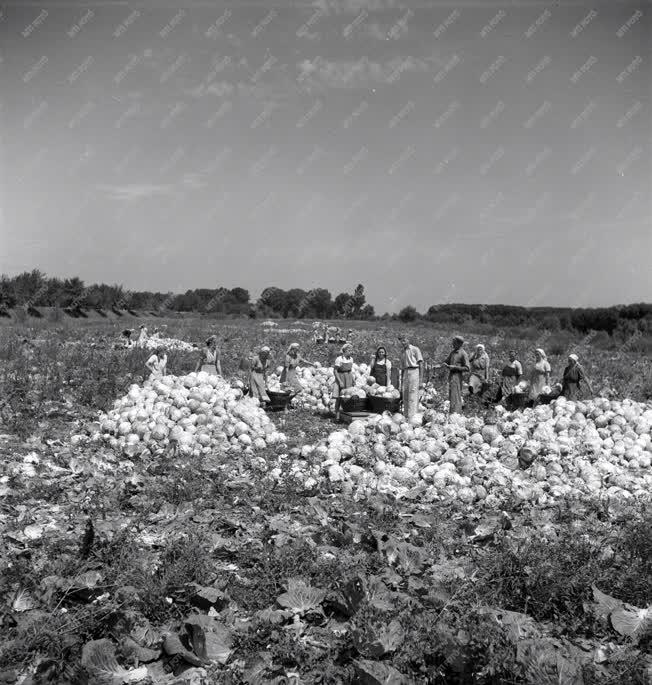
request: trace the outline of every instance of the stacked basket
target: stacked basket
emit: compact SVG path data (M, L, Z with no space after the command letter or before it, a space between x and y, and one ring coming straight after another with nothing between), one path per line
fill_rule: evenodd
M290 404L293 397L293 394L289 392L282 392L268 391L267 393L270 399L270 404L268 408L272 411L281 411L287 408Z
M344 412L360 412L367 411L368 407L368 398L361 398L354 396L353 397L343 398L342 397L341 408Z
M399 412L401 402L400 398L393 398L391 399L380 396L369 396L369 406L371 411L375 413L381 414L386 411L393 413Z

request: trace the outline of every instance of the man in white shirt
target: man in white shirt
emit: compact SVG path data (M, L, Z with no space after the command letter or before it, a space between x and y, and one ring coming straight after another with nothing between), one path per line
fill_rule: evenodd
M423 383L424 363L422 354L420 350L417 346L411 345L409 340L406 336L402 335L398 337L402 348L400 356L401 378L401 383L403 398L404 415L410 420L418 411L419 390Z

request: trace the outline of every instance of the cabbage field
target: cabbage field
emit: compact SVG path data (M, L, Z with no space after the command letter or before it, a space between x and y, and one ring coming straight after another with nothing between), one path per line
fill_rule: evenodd
M313 343L309 322L216 321L197 317L166 320L167 376L149 381L144 366L153 346L115 347L124 321L0 326L0 621L0 683L258 684L269 683L487 683L581 684L652 683L652 414L650 361L616 345L596 347L586 338L556 338L546 331L516 337L493 331L467 331L468 345L484 342L496 370L505 362L508 349L516 349L527 370L533 348L544 346L553 368L552 382L559 380L567 353L578 352L596 395L515 411L467 397L464 415L448 415L445 376L438 370L422 393L419 413L409 421L399 413L386 413L345 425L332 420L332 364L340 346ZM407 331L429 360L442 361L457 330L380 323L353 324L355 396L396 399L399 391L370 377L369 359L380 344L397 360L399 331ZM263 344L271 346L274 365L269 390L280 390L280 365L290 342L300 342L302 355L316 365L299 370L301 389L286 412L267 412L244 393L241 359ZM195 371L197 348L211 333L218 336L225 379Z

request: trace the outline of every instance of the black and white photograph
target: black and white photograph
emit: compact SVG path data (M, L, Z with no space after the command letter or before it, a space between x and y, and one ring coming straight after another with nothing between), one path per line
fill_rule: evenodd
M652 685L652 0L0 0L0 685Z

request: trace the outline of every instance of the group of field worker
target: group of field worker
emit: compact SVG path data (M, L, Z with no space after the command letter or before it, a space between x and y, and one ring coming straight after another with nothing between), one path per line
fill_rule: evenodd
M460 335L452 338L452 348L445 360L428 368L448 370L449 410L450 414L462 412L465 390L471 395L481 395L488 389L490 376L490 359L483 344L477 344L470 357L464 348L465 341ZM421 349L411 342L407 335L399 335L398 386L402 393L404 415L409 418L418 412L420 391L425 389L427 369ZM249 393L263 404L270 404L270 398L267 389L269 372L272 365L270 346L262 346L259 350L242 360L240 368L247 373ZM345 342L333 364L334 380L331 390L335 403L335 420L340 420L343 390L354 386L353 369L353 344ZM534 349L534 363L530 372L526 398L536 405L541 396L552 392L550 386L551 366L543 349ZM493 399L497 401L505 401L522 390L524 370L514 350L509 352L507 364L501 369L498 393ZM556 393L571 399L579 399L583 382L592 394L591 386L576 354L570 354ZM301 366L316 366L301 355L299 343L292 342L285 353L280 382L294 392L303 390L296 370ZM205 342L194 370L223 376L217 336L211 335ZM380 345L369 362L370 374L380 386L392 385L392 362L388 359L386 348ZM166 374L167 356L164 350L160 348L145 362L153 378ZM141 325L141 338L147 335L146 329Z

